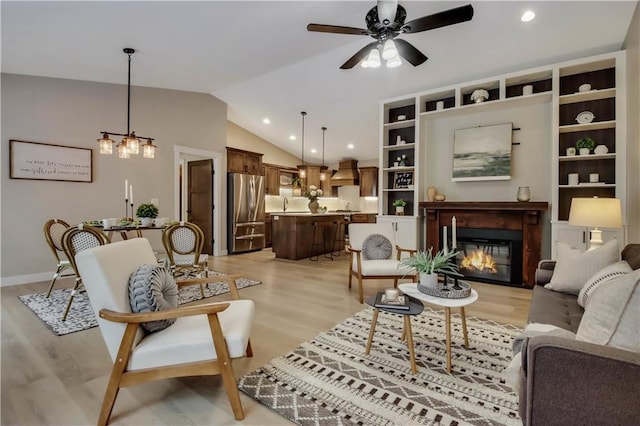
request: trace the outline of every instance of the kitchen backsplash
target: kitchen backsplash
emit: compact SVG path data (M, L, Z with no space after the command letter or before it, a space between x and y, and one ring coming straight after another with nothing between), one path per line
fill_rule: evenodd
M338 197L319 197L320 206L325 207L330 211L341 210L349 210L360 211L368 213L377 213L378 201L376 197L360 197L359 190L359 186L342 186L338 188ZM309 200L305 197L297 196L293 197L293 190L289 188L280 188L280 196L270 195L265 195L265 212L283 212L286 197L287 203L286 210L291 212L298 211L308 211L308 206Z

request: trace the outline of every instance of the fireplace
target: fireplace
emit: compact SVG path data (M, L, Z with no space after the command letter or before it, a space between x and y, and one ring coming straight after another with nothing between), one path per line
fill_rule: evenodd
M522 280L522 231L496 229L457 228L457 249L459 253L456 260L460 273L470 280L506 285L521 286ZM448 241L448 246L451 247L452 241Z
M489 231L489 235L482 235L477 238L489 240L482 244L482 253L486 252L498 254L502 257L509 257L511 261L509 268L509 279L490 281L509 285L533 287L535 283L535 272L538 262L541 258L541 245L543 214L548 207L548 203L539 201L523 202L467 202L448 201L444 202L420 202L419 207L424 218L424 248L442 248L442 227L447 226L451 235L452 217L456 217L457 229L472 229L482 231ZM468 242L469 248L478 246L480 241ZM510 250L505 243L503 247L498 243L509 240ZM514 231L520 235L507 233L503 235L502 231ZM456 240L461 241L459 232ZM505 259L499 258L499 263ZM458 242L458 249L462 248Z

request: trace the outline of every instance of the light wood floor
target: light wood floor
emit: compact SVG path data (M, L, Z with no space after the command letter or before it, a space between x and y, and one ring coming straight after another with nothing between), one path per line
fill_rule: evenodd
M48 290L48 282L1 288L2 324L1 425L82 425L95 424L112 364L98 328L57 337L18 300L16 296ZM319 262L276 260L270 249L248 254L211 258L210 268L227 273L244 272L247 277L262 280L262 284L239 291L242 297L254 300L256 304L256 315L252 333L254 358L234 360L234 372L238 378L284 353L364 308L357 301L357 282L350 292L347 286L348 262L345 254L333 261L321 257ZM168 380L122 389L116 402L111 423L117 425L140 425L144 424L179 425L194 424L221 425L236 424L220 380L217 376ZM474 284L480 299L466 309L467 315L524 326L532 293L528 290L487 284ZM241 393L245 416L244 425L265 425L288 424L288 421ZM365 281L365 298L390 285L389 281ZM64 284L72 285L68 278Z

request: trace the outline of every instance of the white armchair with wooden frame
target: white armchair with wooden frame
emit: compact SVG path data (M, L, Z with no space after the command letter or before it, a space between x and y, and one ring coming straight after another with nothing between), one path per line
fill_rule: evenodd
M398 280L404 278L415 279L415 269L398 266L404 253L410 256L414 254L415 250L401 248L396 244L394 231L392 223L367 223L365 224L349 224L349 240L348 249L351 257L349 267L349 289L351 289L353 276L358 279L359 291L359 301L363 304L364 297L363 280L372 279L393 279L393 286L397 288Z
M98 324L110 355L114 362L97 424L106 425L110 418L120 388L157 380L177 377L207 375L221 375L235 418L240 421L244 415L231 364L232 359L253 355L249 339L254 315L254 303L250 300L233 300L224 302L203 304L147 313L131 313L128 288L130 275L142 265L156 265L156 257L147 239L137 238L83 251L76 256L76 262L93 308L98 315ZM233 299L239 299L235 279L241 276L226 275L178 282L178 286L220 281L228 281ZM146 335L139 323L176 318L176 322L162 330Z

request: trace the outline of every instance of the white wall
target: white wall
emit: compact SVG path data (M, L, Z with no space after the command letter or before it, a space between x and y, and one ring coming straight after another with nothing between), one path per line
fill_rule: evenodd
M522 186L530 186L532 201L544 201L551 202L550 185L551 163L551 146L552 108L550 103L528 105L477 113L467 113L463 115L441 116L426 121L425 137L426 141L424 152L426 168L424 188L435 186L439 193L445 194L447 201L516 201L517 187ZM512 171L510 180L490 181L452 182L454 130L459 129L512 122L514 128L521 128L513 133L513 142L521 144L512 146ZM549 212L544 215L542 247L544 259L550 255L548 250L550 238ZM423 194L425 201L427 196Z
M226 104L212 95L132 86L131 101L131 127L137 134L156 138L157 152L155 160L138 157L127 160L118 159L116 154L109 156L100 155L96 140L104 130L122 133L126 131L127 96L126 85L119 85L8 74L2 74L2 216L1 239L2 249L1 272L3 285L51 278L46 272L54 270L55 263L43 236L42 227L46 220L57 217L75 225L79 221L124 216L124 178L134 185L135 206L152 198L159 199L160 216L173 217L173 163L174 159L173 144L224 153L226 142ZM9 139L92 148L94 181L89 183L19 180L9 178ZM161 247L160 236L148 233L154 247Z

